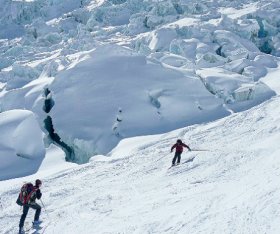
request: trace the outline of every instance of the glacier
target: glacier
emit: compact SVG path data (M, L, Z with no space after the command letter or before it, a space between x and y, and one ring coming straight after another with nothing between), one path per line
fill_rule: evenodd
M242 111L259 104L275 95L275 91L265 83L264 77L273 69L278 67L279 57L279 1L257 2L248 0L240 2L212 1L190 1L182 0L148 1L133 0L111 1L69 0L61 2L52 0L18 1L1 0L0 67L0 106L2 112L16 109L26 109L31 111L37 116L38 122L46 136L45 142L53 142L43 121L49 116L52 120L53 127L57 135L74 152L73 161L81 163L86 162L95 154L105 154L112 150L121 139L132 136L161 133L188 125L209 121L226 116L232 112ZM181 88L176 98L176 92L156 84L158 78L152 74L158 69ZM119 85L106 84L110 94L100 90L92 91L92 84L106 75ZM115 67L114 71L106 68L106 60L118 53L125 53L127 58L123 63L111 65ZM43 95L47 88L50 92L53 108L46 113L44 104L48 98ZM99 61L90 58L94 55L100 57L104 53L108 55L104 60L103 71L100 65L98 72L94 68ZM146 106L143 110L145 115L131 111L140 99ZM133 73L134 66L141 70L151 69L140 77ZM123 119L121 123L115 122L119 107L123 110ZM178 95L184 88L180 79L173 78L180 76L188 84L183 95ZM177 103L185 103L186 109L169 105L172 99ZM131 87L124 78L127 73L136 83ZM96 100L105 100L103 105L96 106ZM60 86L73 84L62 92ZM190 89L196 90L197 94L191 98ZM81 117L80 122L72 111L78 112ZM133 88L129 96L121 95ZM63 76L71 76L68 83ZM149 82L143 90L146 78ZM127 66L132 69L122 71ZM35 91L30 91L31 85ZM97 76L90 76L94 72ZM117 103L115 95L119 98ZM67 126L73 126L72 130ZM76 87L79 82L80 88Z
M22 184L39 178L43 181L42 228L38 233L163 233L172 234L183 233L218 234L222 233L279 234L279 160L280 28L280 4L278 0L239 0L235 1L215 0L50 0L0 0L0 215L0 233L17 233L20 211L15 202ZM181 165L169 169L173 155L169 150L179 137L191 147L191 152L183 152ZM27 217L26 228L33 217L31 209Z

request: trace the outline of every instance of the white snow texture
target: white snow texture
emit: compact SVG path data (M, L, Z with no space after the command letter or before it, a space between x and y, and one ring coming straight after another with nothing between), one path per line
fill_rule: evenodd
M40 178L43 182L42 190L45 207L42 211L43 228L37 233L112 233L132 233L253 234L280 234L279 221L280 217L279 204L280 187L278 182L280 173L279 149L280 83L280 0L238 0L234 1L218 0L63 0L0 0L0 208L0 233L17 233L21 213L15 203L22 183ZM169 169L173 155L169 150L177 139L182 139L193 151L182 154L181 165ZM26 221L26 228L34 216L31 208Z

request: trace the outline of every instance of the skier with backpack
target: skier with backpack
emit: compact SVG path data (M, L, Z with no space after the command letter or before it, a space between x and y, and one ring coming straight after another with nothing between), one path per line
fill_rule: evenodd
M176 159L177 160L177 164L180 164L181 156L181 155L183 151L183 147L189 148L187 149L190 151L191 151L190 147L182 142L182 140L178 139L176 143L171 147L171 151L172 153L175 147L175 154L172 161L172 166L175 166Z
M41 222L39 220L40 215L41 211L41 206L35 202L36 200L41 198L42 194L40 190L40 188L42 184L41 180L37 179L34 186L32 183L27 183L22 186L20 193L16 202L18 205L23 206L23 212L20 219L19 228L19 234L23 234L24 233L24 229L23 228L25 220L29 210L29 208L36 210L34 218L33 227L34 227L38 226Z

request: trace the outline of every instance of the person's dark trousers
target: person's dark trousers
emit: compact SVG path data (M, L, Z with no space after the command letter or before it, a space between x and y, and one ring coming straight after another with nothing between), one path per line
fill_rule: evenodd
M34 221L38 221L39 219L39 218L41 211L41 207L40 205L36 203L31 203L33 204L27 204L23 206L23 213L20 220L19 226L21 229L24 225L25 220L29 210L29 208L35 209L36 210L34 218Z
M172 161L172 165L174 165L176 161L177 158L177 163L180 163L181 158L181 154L183 153L180 152L175 152L175 153L174 157Z

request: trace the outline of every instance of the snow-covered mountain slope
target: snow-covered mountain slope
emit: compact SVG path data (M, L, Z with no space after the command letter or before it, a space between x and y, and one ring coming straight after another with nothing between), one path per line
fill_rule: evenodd
M24 180L33 180L40 176L43 180L42 197L48 213L44 209L42 215L45 225L50 222L45 233L168 233L201 233L205 234L232 233L261 234L265 233L274 234L279 233L279 220L280 216L279 205L280 187L278 181L280 173L279 145L280 135L279 123L280 99L276 96L270 100L245 112L233 114L224 118L210 123L183 128L163 135L159 135L131 138L123 141L110 153L111 157L98 156L94 157L87 164L50 175L32 175ZM21 211L17 207L15 203L18 191L24 179L15 179L8 181L2 181L0 186L1 198L0 229L2 233L16 233ZM183 152L181 165L168 170L173 156L170 152L170 147L179 137L195 151ZM33 212L29 212L28 220L32 220ZM209 150L207 151L196 151L194 149Z
M42 213L43 233L144 233L279 234L279 204L280 186L277 182L280 174L279 147L280 134L279 123L280 85L279 81L280 31L280 4L278 0L263 1L247 0L230 1L220 0L165 0L161 1L139 0L27 0L0 0L0 202L0 233L17 233L21 211L15 203L22 182L43 179L43 201L46 206ZM179 137L194 150L183 153L181 165L169 169L173 155L169 149ZM31 209L26 222L31 223L33 213ZM71 161L87 164L82 165L66 162Z
M54 142L64 150L68 160L83 163L96 154L105 154L114 148L121 139L133 136L161 133L197 123L201 123L222 117L234 112L246 110L274 96L277 92L266 81L266 76L274 69L278 67L280 46L279 1L243 1L206 0L200 1L176 0L155 1L141 0L69 0L65 1L51 0L17 1L0 0L0 110L26 109L33 112L37 116L38 122L48 138L45 142Z
M21 211L15 203L20 187L24 181L33 181L38 178L43 180L43 201L46 206L41 215L45 233L143 233L264 234L279 234L279 204L280 186L277 182L280 174L279 147L280 133L279 124L280 108L279 62L280 50L280 4L278 0L263 1L245 0L240 1L210 0L195 1L181 0L152 1L148 0L29 0L0 0L0 161L0 233L17 233ZM169 169L173 155L169 149L179 137L194 150L183 153L181 165ZM64 161L65 157L69 160L81 163L90 161L82 166ZM34 211L30 210L26 223L31 223Z

